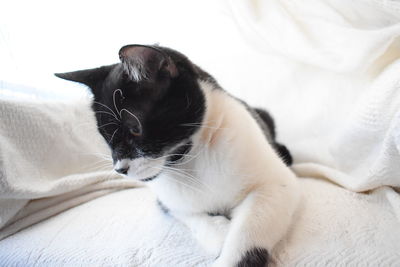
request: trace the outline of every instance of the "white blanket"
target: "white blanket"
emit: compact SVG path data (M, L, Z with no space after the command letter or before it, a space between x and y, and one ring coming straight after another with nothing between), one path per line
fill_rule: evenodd
M206 51L189 50L190 40L185 51L191 58L203 60L204 67L215 75L227 90L255 105L267 107L275 118L278 128L278 138L289 147L295 158L294 169L300 177L305 193L290 233L275 249L272 260L279 266L307 265L312 266L400 266L400 197L397 191L400 186L399 154L400 148L400 3L393 1L358 0L257 1L223 1L224 14L234 21L240 30L240 37L228 39L230 32L225 32L227 40L245 40L246 44L231 42ZM71 266L76 265L189 266L207 265L212 260L206 256L191 238L186 228L172 219L161 214L154 204L154 196L146 189L131 189L110 194L69 210L0 241L0 264ZM20 196L53 196L58 193L88 188L92 192L109 193L86 185L97 183L112 190L127 186L119 179L104 182L105 175L92 172L97 169L94 165L85 172L73 156L84 147L91 153L107 153L103 144L95 142L93 118L86 118L79 114L87 114L88 105L52 104L38 104L3 101L0 110L7 111L7 119L1 114L0 134L7 137L1 140L1 164L8 167L17 187L5 186L17 195L0 202L3 223L13 217L13 213L26 203ZM64 127L72 129L76 135L68 135L69 140L77 140L61 154L66 164L60 164L59 155L50 149L44 150L51 155L44 166L37 160L44 157L43 147L58 148L54 133L65 135ZM35 220L20 220L0 231L3 237L36 220ZM41 110L50 110L46 122L56 129L50 136L45 127L32 125L46 117ZM36 138L44 136L48 142L41 142L39 147L26 131L26 123L35 129ZM21 171L10 162L10 155L17 155L28 168ZM48 173L46 166L71 166L60 175L57 170ZM91 130L73 126L76 121L91 121ZM84 165L97 162L99 158L81 155ZM63 114L61 125L53 114L62 110L76 110ZM25 141L23 148L38 154L26 154L17 141L23 137ZM25 118L18 113L34 119L19 125L18 119ZM37 180L38 190L31 190L32 180ZM226 60L225 64L215 62L214 59ZM75 195L67 193L68 199L73 200ZM63 183L75 179L75 184ZM13 175L13 171L25 175Z
M3 97L0 101L0 240L25 227L99 196L124 188L135 186L134 181L112 180L119 178L112 170L112 164L102 155L108 155L109 151L97 131L93 114L90 109L90 98L83 99L77 103L37 100L17 100ZM6 96L6 87L2 91Z
M326 176L331 180L353 191L365 191L384 186L400 186L400 99L400 12L400 3L361 0L351 1L319 1L310 0L301 2L287 1L244 1L230 5L241 30L253 46L268 54L276 51L292 61L285 62L287 68L295 68L295 75L284 87L278 89L291 100L271 98L271 106L282 105L276 116L289 113L292 118L278 119L278 123L282 121L286 122L283 134L290 142L300 164L295 167L298 172L306 176ZM289 108L288 103L294 99L293 106ZM319 162L324 166L315 166Z
M294 155L296 163L293 168L299 176L323 179L352 191L365 193L357 194L343 191L337 187L314 181L305 181L304 201L292 233L276 250L277 263L288 266L298 265L396 266L400 264L400 198L398 191L400 182L400 3L393 1L370 1L366 0L348 1L279 1L231 1L231 10L245 39L251 47L258 50L265 63L264 71L268 77L280 76L282 80L274 81L265 96L265 106L269 107L277 120L279 133Z

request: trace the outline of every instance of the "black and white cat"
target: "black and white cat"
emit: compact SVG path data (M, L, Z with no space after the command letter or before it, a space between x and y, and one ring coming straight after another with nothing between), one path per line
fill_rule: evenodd
M213 266L265 266L268 261L268 254L287 231L300 196L298 184L295 176L285 164L290 164L291 158L285 147L276 142L273 121L266 111L252 108L224 91L211 76L192 63L182 54L171 49L159 46L129 45L121 48L119 54L121 62L117 64L56 75L61 78L82 83L90 87L94 96L93 109L96 113L98 129L110 146L116 171L130 178L145 182L157 196L161 207L189 227L200 244L210 253L217 256Z

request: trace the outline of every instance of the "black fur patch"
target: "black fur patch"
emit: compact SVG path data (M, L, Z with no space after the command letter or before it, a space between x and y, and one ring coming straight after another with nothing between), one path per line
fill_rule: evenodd
M189 141L187 143L178 147L170 153L171 155L168 160L167 166L168 165L172 165L180 160L189 152L192 147L192 143L193 142Z
M197 74L198 74L198 78L203 81L207 82L213 85L214 85L214 89L216 89L223 90L216 80L215 79L215 78L210 75L210 74L199 67L197 65L193 64L194 69Z
M266 125L273 140L275 140L276 136L275 124L273 119L268 112L260 108L254 108L254 110Z
M183 55L169 48L137 45L123 47L120 53L121 63L98 68L60 74L56 74L58 77L88 85L93 93L94 97L93 109L96 113L98 129L112 150L112 156L114 161L126 158L131 159L142 157L149 157L156 158L164 155L168 149L175 146L185 140L190 140L191 136L197 131L205 113L205 98L197 80L206 74L202 72ZM137 68L128 64L138 65L136 61L144 62L142 68L146 70L146 77L138 81L133 79L129 70ZM171 161L178 160L180 158L172 158ZM180 125L192 125L184 127ZM187 149L187 145L181 149ZM186 151L178 151L182 154Z
M150 157L154 158L162 156L172 147L189 139L199 128L205 113L205 98L197 80L206 81L214 85L214 89L223 90L212 76L191 62L187 57L176 51L168 48L157 46L129 45L121 48L119 55L121 59L120 63L98 68L59 74L55 74L61 78L82 83L89 86L94 96L94 101L92 107L95 112L99 131L110 146L114 162L121 159L133 159L141 157ZM292 161L289 151L286 147L276 142L276 137L274 121L266 111L249 107L244 101L236 98L239 102L243 103L256 120L264 132L266 137L286 163L290 165ZM185 154L190 151L191 143L186 144L177 148L172 154ZM147 75L142 79L132 79L132 70L140 68ZM175 155L168 158L169 164L179 161L183 155ZM156 177L149 177L149 181Z
M253 108L254 112L252 113L258 123L263 131L265 136L283 161L288 166L292 165L293 161L292 157L287 147L281 144L276 141L276 133L275 124L273 119L268 112L262 109L258 108Z
M288 166L292 165L293 161L292 157L288 149L283 145L279 143L275 143L275 148L279 155L285 163Z
M268 265L268 261L269 255L267 250L263 248L253 248L245 253L245 254L238 264L237 263L236 267L263 267Z

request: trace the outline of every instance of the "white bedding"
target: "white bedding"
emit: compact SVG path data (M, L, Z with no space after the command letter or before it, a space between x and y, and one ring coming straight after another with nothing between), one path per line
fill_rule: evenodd
M227 90L255 105L268 107L277 122L279 139L288 146L295 158L294 169L299 176L304 190L303 200L289 235L277 246L272 256L278 266L395 266L400 265L400 164L400 4L395 1L360 0L352 1L306 1L273 0L269 1L220 1L224 16L219 26L211 15L202 30L220 41L218 31L226 27L224 39L230 43L207 44L199 48L196 37L173 41L168 39L168 44L181 50L216 76ZM88 197L74 203L75 194L68 195L70 206L58 206L62 209L93 199L0 241L0 265L74 266L78 265L185 266L208 265L212 260L205 255L190 236L186 228L171 218L162 214L154 204L154 196L143 187L113 192L124 187L135 187L133 183L116 180L95 184L108 178L89 168L86 174L71 155L84 146L91 153L102 153L106 150L92 141L96 136L92 118L83 116L88 110L87 104L65 102L62 107L49 102L32 101L24 102L12 100L3 93L0 108L0 120L9 123L0 125L1 151L7 151L8 168L13 168L9 151L13 151L30 163L30 169L12 171L13 179L28 179L21 182L22 187L12 188L8 197L3 190L0 200L0 226L25 204L26 199L55 195L61 192L69 192L78 188L94 192ZM27 138L19 119L30 113L34 125L37 121L36 112L48 110L47 122L60 121L53 113L64 110L77 110L62 117L64 125L52 125L53 132L71 126L73 121L91 121L92 125L89 129L74 129L78 142L64 150L62 156L74 163L60 176L49 176L49 169L35 163L35 154L22 154L27 150L34 153L36 140ZM58 210L51 207L47 211L0 231L3 237ZM78 184L66 188L58 179L79 173ZM12 144L18 138L26 138L25 150L19 150L12 146L3 147L4 142ZM41 181L46 190L32 191L32 179ZM43 127L36 127L36 138L50 137ZM59 164L55 152L48 160L53 164ZM187 10L195 18L201 17L194 8ZM204 6L212 8L215 16L215 5L205 1ZM172 35L179 35L177 28L171 28ZM29 176L29 170L38 171L36 176ZM41 147L53 145L42 141ZM81 180L82 175L88 175L87 180Z
M14 235L0 242L0 265L5 266L161 266L206 266L213 261L202 250L191 237L188 229L170 217L163 214L156 205L154 196L145 187L120 191L107 195L71 209ZM280 243L273 255L275 263L280 266L398 266L400 262L399 231L399 221L389 202L392 194L386 189L380 189L371 194L363 194L353 193L324 181L302 178L301 183L306 194L294 226L288 237Z
M108 148L97 132L93 113L90 108L90 98L72 102L52 100L26 99L12 99L4 97L0 102L0 202L0 240L17 231L69 208L73 207L99 196L124 188L133 187L137 185L134 181L122 180L117 174L112 171L112 163L103 156L109 154Z

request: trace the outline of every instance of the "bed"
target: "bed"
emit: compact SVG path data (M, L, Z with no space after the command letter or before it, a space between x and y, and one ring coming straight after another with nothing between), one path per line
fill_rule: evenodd
M294 158L293 170L299 177L303 195L290 231L272 252L272 266L400 266L400 4L394 1L303 1L282 1L217 1L191 5L173 0L168 8L179 6L188 11L165 14L162 2L154 15L171 29L169 33L149 26L162 42L183 52L217 78L225 89L253 105L267 108L276 120L279 141L287 145ZM90 110L91 97L86 88L53 78L50 73L114 63L119 46L129 42L150 43L149 30L132 30L133 37L118 35L129 28L125 23L123 27L109 37L117 40L103 45L99 36L77 49L74 43L54 47L48 44L38 48L39 55L20 50L18 45L5 49L10 64L14 64L17 69L8 68L1 76L0 91L0 266L209 266L213 260L197 245L184 225L160 211L151 192L140 184L122 178L112 171L112 165L102 157L110 152L97 132L93 115ZM14 29L11 24L4 24L2 45L20 42L11 38L10 42L4 37ZM35 61L40 55L47 64L37 69L21 59ZM94 21L115 8L103 6ZM145 14L152 8L132 1ZM216 42L201 42L205 33ZM82 28L76 27L78 37L85 39ZM139 15L131 21L140 23L146 15ZM77 20L84 20L84 11L78 11ZM50 49L50 55L40 54L41 49ZM179 19L162 20L172 15L179 15ZM206 23L202 12L210 12ZM68 49L74 49L75 56L71 58ZM188 20L188 25L181 26L180 20ZM114 51L115 57L102 55ZM189 35L182 39L182 30ZM63 54L53 57L61 49Z

